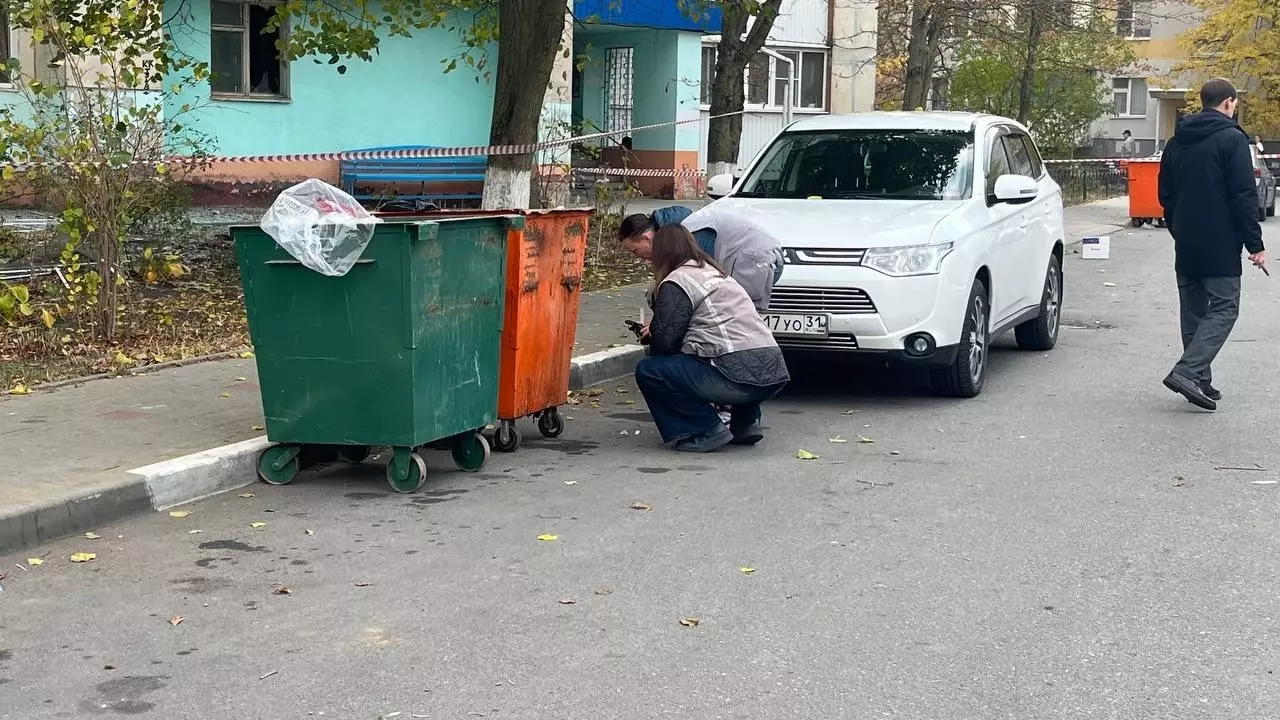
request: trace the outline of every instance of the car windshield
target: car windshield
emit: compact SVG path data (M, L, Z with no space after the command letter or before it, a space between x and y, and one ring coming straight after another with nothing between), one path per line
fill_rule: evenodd
M744 182L737 196L761 198L886 199L917 200L961 200L970 197L973 172L973 133L920 130L841 130L786 133L775 140Z

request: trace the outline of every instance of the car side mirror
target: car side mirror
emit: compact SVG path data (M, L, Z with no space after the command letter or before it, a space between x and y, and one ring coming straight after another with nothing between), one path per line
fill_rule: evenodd
M1030 177L1021 175L1007 174L998 177L996 181L991 199L996 203L1020 204L1032 201L1038 196L1039 188L1038 182Z
M736 181L730 173L723 173L709 178L706 188L706 195L714 200L728 195L731 191Z

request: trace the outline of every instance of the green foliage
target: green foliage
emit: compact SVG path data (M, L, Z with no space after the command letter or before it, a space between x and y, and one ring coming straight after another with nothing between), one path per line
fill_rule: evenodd
M197 150L201 140L184 133L178 119L191 105L166 112L166 100L209 78L208 66L177 51L169 41L160 3L146 0L27 0L7 2L11 27L27 31L40 47L41 62L25 67L19 58L29 54L17 47L7 66L9 78L26 103L0 108L0 156L11 162L0 171L0 181L34 192L59 209L60 230L70 239L61 259L72 288L68 294L74 310L94 308L96 332L106 337L115 336L117 289L124 281L119 265L120 247L128 231L157 208L157 188L172 182L166 166L157 161L176 146ZM92 255L95 267L86 266L80 252L82 243Z
M1044 35L1038 48L1035 67L1030 125L1041 149L1051 155L1065 155L1085 141L1092 124L1109 111L1109 98L1103 79L1131 63L1133 59L1129 44L1100 29L1080 28L1072 31L1057 29ZM1021 74L1026 62L1026 46L1003 38L975 37L960 47L948 97L952 109L984 112L1010 117L1017 117Z
M1244 97L1245 110L1242 115L1251 132L1269 136L1280 134L1280 5L1273 0L1190 0L1190 4L1202 14L1202 21L1181 36L1180 41L1187 54L1187 59L1173 68L1173 73L1191 75L1198 83L1218 76L1226 77L1247 93ZM1191 104L1198 107L1198 98L1192 92L1188 98Z
M29 289L26 285L4 283L0 282L0 320L11 326L15 325L19 316L31 316L34 311L30 301L30 294Z

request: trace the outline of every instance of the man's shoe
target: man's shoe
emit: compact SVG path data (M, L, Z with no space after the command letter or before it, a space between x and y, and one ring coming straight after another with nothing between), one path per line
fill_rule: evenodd
M1164 379L1163 384L1172 391L1182 395L1190 402L1200 408L1211 411L1216 411L1216 402L1206 395L1194 381L1176 373L1171 373Z
M1200 389L1206 397L1216 402L1222 399L1223 396L1220 390L1214 387L1209 383L1206 382L1199 385Z
M757 421L733 434L732 444L747 446L754 445L760 442L764 436L761 424Z
M702 435L677 442L675 446L676 451L699 453L708 453L720 449L734 440L733 434L725 427L719 425L718 429Z

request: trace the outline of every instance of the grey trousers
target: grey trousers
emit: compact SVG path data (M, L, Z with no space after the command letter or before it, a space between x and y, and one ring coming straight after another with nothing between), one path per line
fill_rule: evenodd
M1211 365L1226 342L1238 318L1241 288L1241 277L1190 278L1179 276L1177 282L1179 293L1181 330L1184 352L1172 371L1201 385L1212 383Z

